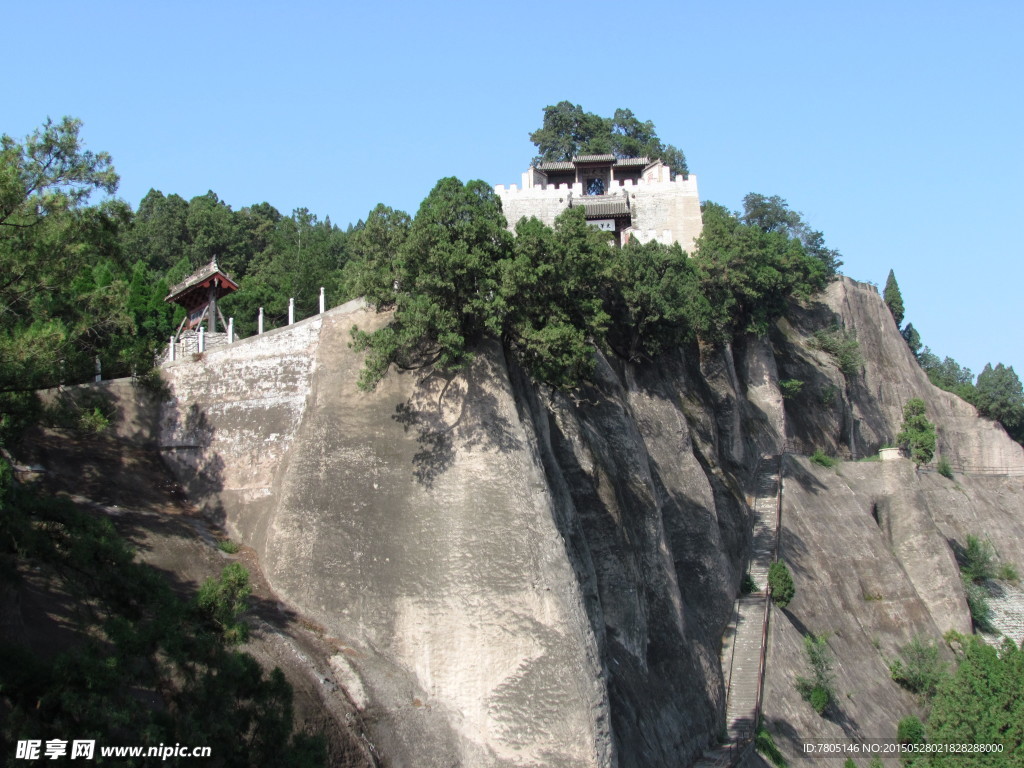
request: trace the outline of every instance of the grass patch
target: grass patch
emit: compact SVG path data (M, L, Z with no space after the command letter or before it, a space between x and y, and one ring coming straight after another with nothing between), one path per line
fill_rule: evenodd
M838 463L837 459L828 455L822 450L819 447L809 458L812 463L813 463L826 468L834 468Z
M226 538L225 540L218 542L218 548L223 552L229 554L235 554L240 551L241 547L238 543Z
M779 385L782 397L785 399L793 399L799 395L804 385L803 380L793 379L779 381Z
M938 460L936 469L939 474L948 479L954 479L953 471L950 462L943 456Z
M830 355L837 366L846 377L856 374L864 364L855 332L840 328L837 324L830 328L820 330L814 333L808 343L812 348L820 350Z
M759 723L758 728L755 734L755 749L778 768L788 768L788 763L776 745L769 731L764 727L763 723Z

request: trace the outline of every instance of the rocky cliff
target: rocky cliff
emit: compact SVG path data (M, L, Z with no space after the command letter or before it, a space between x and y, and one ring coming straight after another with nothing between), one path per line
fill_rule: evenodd
M905 399L924 395L946 454L968 464L1024 467L1022 449L965 403L932 387L915 363L875 289L844 279L762 339L744 339L726 348L685 349L640 367L600 356L593 384L571 397L533 385L496 345L485 347L462 372L392 371L372 395L355 388L361 358L348 347L353 323L371 330L386 319L357 303L163 369L171 389L158 429L162 452L195 499L259 555L263 572L281 600L324 628L339 650L330 665L362 713L378 750L391 766L674 766L690 764L721 730L725 696L718 652L750 546L748 489L760 458L789 444L866 455L897 434ZM949 542L968 532L1023 541L1020 481L962 479L956 487L937 475L917 476L909 464L846 464L830 475L792 457L785 462L783 550L795 573L799 598L773 622L766 713L791 752L799 739L833 731L877 734L914 703L887 681L882 658L915 633L968 627ZM794 695L791 676L801 670L800 632L832 633L837 657L856 681L842 722L823 721ZM807 346L808 334L836 322L856 331L866 361L859 372L845 377L829 357ZM801 397L783 399L779 379L803 380ZM1024 555L1014 543L999 553L1021 567Z

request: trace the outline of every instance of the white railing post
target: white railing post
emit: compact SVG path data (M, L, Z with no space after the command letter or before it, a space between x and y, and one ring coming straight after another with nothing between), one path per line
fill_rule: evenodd
M322 315L325 311L325 289L321 285L319 296L319 311Z
M289 298L288 315L288 324L290 325L294 323L294 298Z
M176 347L175 342L175 337L171 335L169 342L169 351L168 358L170 362L174 362L175 360Z
M264 332L264 308L260 306L258 316L258 335L262 335Z
M228 335L227 340L228 344L233 343L233 317L228 318L228 326L227 333Z
M205 326L200 325L199 329L198 346L198 352L202 354L205 350Z

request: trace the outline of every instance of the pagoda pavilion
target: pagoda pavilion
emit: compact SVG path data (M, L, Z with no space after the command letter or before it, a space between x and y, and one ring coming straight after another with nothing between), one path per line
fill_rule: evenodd
M227 329L229 325L225 320L217 305L218 301L238 289L237 283L221 270L215 259L190 275L182 282L172 287L164 301L182 306L187 314L178 328L174 339L174 343L183 335L191 336L206 321L206 335L211 336L217 333L217 321L219 317L222 328Z

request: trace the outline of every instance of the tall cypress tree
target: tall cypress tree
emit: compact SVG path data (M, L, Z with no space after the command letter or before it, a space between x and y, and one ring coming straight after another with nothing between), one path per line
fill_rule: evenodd
M904 317L904 304L898 284L894 275L894 271L890 270L885 286L883 296L885 302L889 308L895 320L898 328L902 325L902 321Z

